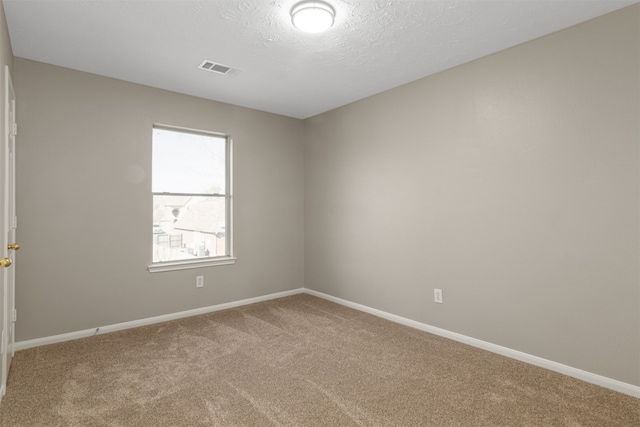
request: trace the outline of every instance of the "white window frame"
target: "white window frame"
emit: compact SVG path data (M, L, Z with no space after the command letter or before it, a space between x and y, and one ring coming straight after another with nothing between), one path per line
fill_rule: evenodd
M215 132L200 130L161 124L154 124L152 127L152 137L153 135L153 129L160 129L178 132L217 137L221 137L225 139L226 146L225 173L226 187L224 196L227 200L226 207L225 230L225 242L227 255L223 256L160 262L155 263L152 261L147 268L150 273L190 269L235 264L237 258L233 256L233 199L232 194L233 184L232 179L233 175L232 170L233 160L232 151L233 145L231 137L228 135ZM167 193L155 193L151 190L151 199L155 195L169 194Z

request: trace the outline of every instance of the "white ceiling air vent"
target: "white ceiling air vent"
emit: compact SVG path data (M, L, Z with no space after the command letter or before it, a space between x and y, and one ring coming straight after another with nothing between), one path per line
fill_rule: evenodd
M237 69L221 64L209 60L205 60L197 67L201 69L219 74L222 74L230 76L234 76L238 74L241 70Z

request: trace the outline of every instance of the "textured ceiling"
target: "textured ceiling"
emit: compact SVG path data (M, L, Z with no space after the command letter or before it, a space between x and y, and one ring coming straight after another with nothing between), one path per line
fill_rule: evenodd
M298 118L305 118L553 32L638 2L609 0L541 0L411 1L407 0L367 1L328 0L336 10L336 23L330 30L321 34L303 34L291 25L289 11L299 0L127 0L3 0L14 55L20 57L201 97ZM198 69L198 65L205 59L243 70L236 76L221 75Z

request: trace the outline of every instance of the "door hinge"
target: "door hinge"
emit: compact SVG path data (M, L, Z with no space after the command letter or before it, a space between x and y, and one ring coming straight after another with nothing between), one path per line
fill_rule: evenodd
M12 322L16 322L17 320L17 311L15 308L12 313Z
M13 136L17 136L18 131L18 127L17 123L14 122L12 125L11 133Z

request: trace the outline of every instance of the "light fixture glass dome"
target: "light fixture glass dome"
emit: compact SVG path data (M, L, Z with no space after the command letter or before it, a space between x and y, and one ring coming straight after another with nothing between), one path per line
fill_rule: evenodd
M335 16L335 10L327 3L320 1L304 1L294 6L291 11L292 22L295 27L305 32L314 33L325 31L333 25Z

